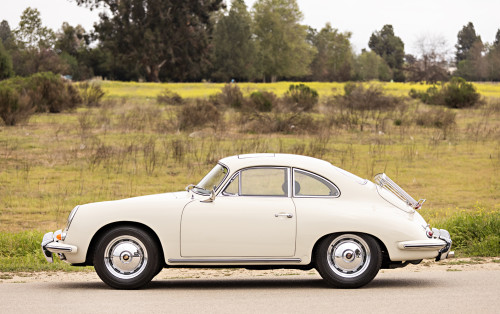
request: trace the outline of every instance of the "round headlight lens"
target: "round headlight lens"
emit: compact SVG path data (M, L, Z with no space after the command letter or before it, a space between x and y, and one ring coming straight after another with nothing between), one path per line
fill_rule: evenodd
M79 207L79 205L77 205L70 213L68 217L66 228L66 230L68 230L73 219Z

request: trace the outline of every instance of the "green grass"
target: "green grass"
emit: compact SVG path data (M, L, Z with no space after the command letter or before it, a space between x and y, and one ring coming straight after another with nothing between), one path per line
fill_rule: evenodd
M453 246L458 254L458 256L492 256L490 257L500 256L500 211L487 211L480 208L473 212L461 211L457 212L449 218L437 220L433 223L436 227L448 230L452 236Z
M43 255L40 245L43 236L43 232L35 231L26 231L16 233L0 232L0 272L20 272L43 271L89 271L93 269L92 267L72 267L68 264L60 261L58 257L54 255L54 263L48 263Z

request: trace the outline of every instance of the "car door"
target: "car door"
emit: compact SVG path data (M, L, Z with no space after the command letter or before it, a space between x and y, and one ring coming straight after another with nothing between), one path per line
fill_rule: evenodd
M197 201L189 203L184 209L181 222L181 256L186 257L289 257L295 255L296 217L294 204L290 196L290 169L285 167L256 167L241 170L233 176L221 193L217 196L213 202L203 202Z

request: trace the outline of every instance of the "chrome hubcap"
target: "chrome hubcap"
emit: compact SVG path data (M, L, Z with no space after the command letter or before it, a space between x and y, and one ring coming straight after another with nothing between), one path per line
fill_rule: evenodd
M115 276L122 279L129 279L138 276L146 268L148 257L144 244L136 238L131 236L121 236L112 240L107 246L104 255L105 264L108 270Z
M330 244L327 255L329 266L336 274L342 277L349 278L358 276L365 271L369 264L370 260L370 251L368 246L364 240L358 236L350 234L342 235L334 239Z

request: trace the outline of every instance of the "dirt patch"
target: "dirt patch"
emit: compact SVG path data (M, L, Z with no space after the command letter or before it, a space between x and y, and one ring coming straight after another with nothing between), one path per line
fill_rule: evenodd
M215 269L205 268L201 269L179 268L165 269L156 276L153 280L171 280L194 279L225 278L267 278L287 276L312 278L313 276L320 277L315 269L307 271L288 269L264 270L249 270L238 268L225 268ZM409 265L405 267L391 270L381 270L380 273L393 272L417 272L440 271L471 271L475 270L500 271L500 258L461 258L436 262L429 260L424 261L418 265ZM12 273L4 272L0 274L0 283L54 282L84 282L101 281L95 272L20 272Z

